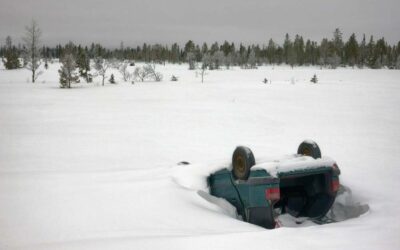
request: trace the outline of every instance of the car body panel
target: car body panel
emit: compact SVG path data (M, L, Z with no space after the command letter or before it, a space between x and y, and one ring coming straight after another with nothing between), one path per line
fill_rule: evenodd
M335 162L329 158L316 160L311 158L298 155L294 155L289 158L284 158L281 162L280 160L265 162L256 165L251 170L248 180L234 180L231 169L225 168L220 170L210 175L208 179L211 194L225 199L236 207L238 213L244 220L255 224L259 224L248 216L252 208L264 208L272 212L274 205L284 202L288 204L294 200L293 196L287 190L296 190L297 186L301 186L303 193L307 193L306 196L312 197L317 200L309 206L308 214L314 217L319 217L327 212L332 205L337 191L332 189L338 182L340 172ZM268 199L266 193L268 189L280 189L282 200L277 201ZM279 166L284 166L280 169L279 170ZM289 198L290 202L285 199ZM270 169L274 171L267 171Z

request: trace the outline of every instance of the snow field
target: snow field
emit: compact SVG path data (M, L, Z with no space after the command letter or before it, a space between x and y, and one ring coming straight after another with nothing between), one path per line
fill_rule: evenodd
M122 83L118 72L114 72L119 85L82 83L70 89L58 89L58 64L50 64L50 68L38 80L37 84L28 84L29 72L23 69L11 71L0 69L0 249L188 249L256 249L267 246L271 249L396 249L400 247L399 233L400 209L398 158L400 154L400 71L387 70L351 69L323 70L318 68L262 67L256 70L233 69L208 72L204 83L183 65L156 66L164 75L164 82ZM207 190L204 180L207 171L229 164L233 150L238 145L246 145L252 149L256 158L296 153L298 144L305 139L313 139L320 145L322 153L335 159L342 171L341 182L350 187L356 200L369 204L371 209L369 213L358 218L321 226L284 227L274 230L266 230L233 218L229 208L210 202L202 192ZM320 83L312 85L309 81L315 73ZM176 166L183 159L194 165ZM179 76L179 82L169 82L171 75ZM273 84L261 83L266 76Z

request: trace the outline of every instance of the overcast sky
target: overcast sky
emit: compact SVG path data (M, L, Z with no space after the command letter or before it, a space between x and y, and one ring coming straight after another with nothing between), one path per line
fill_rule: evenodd
M22 37L25 25L33 19L37 21L43 32L43 43L50 45L59 43L63 44L70 40L77 43L88 44L93 41L109 47L117 47L122 40L126 46L143 44L143 42L169 44L176 42L182 44L190 39L198 42L229 41L251 43L266 43L270 37L281 43L286 32L293 36L297 34L319 41L324 37L330 38L334 29L338 27L342 30L345 40L353 32L357 34L359 41L363 33L377 37L385 37L392 45L400 40L400 0L242 0L86 0L0 0L0 43L4 44L5 37L10 34L16 42Z

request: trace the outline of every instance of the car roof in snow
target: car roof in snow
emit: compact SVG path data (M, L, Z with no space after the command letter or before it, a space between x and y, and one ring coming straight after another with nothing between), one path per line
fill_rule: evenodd
M336 162L332 159L330 157L324 156L321 158L315 159L311 157L307 156L300 155L294 154L296 155L289 155L277 160L267 160L259 159L256 165L252 167L252 170L265 169L271 176L276 177L282 173L286 173L304 170L317 169L317 168L333 166Z

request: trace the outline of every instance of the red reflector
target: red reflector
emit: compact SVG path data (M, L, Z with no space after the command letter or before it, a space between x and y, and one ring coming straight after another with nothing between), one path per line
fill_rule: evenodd
M279 200L280 198L280 189L278 188L273 188L269 189L266 189L265 191L266 195L266 199L269 200Z
M337 192L339 188L340 184L338 179L333 179L331 183L331 188L332 192Z

